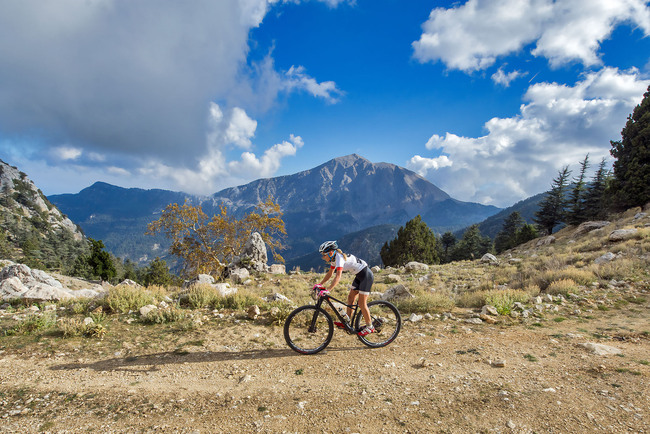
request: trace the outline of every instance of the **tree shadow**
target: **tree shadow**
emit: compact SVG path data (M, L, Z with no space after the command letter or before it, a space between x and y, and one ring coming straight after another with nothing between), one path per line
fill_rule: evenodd
M230 361L255 360L295 357L310 357L299 354L290 349L284 349L271 349L236 351L213 351L193 352L180 350L133 356L113 358L89 363L72 363L53 366L50 370L65 370L92 369L96 371L135 371L140 372L157 371L161 365L167 365L191 363L221 362ZM340 347L336 348L328 348L317 354L315 356L344 351L363 351L369 349L364 347Z

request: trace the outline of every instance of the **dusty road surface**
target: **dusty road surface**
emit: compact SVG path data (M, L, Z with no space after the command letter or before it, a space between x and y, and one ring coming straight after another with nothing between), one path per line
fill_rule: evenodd
M0 432L357 432L361 433L384 432L517 432L650 432L650 317L647 303L632 308L525 324L469 324L463 320L406 322L398 339L385 349L367 349L353 336L337 331L327 350L315 356L298 355L285 346L281 328L245 321L234 321L187 331L175 331L154 345L138 336L137 327L118 350L107 349L103 342L85 339L62 341L55 348L45 341L0 351ZM587 342L600 343L620 350L620 354L598 355L579 344Z

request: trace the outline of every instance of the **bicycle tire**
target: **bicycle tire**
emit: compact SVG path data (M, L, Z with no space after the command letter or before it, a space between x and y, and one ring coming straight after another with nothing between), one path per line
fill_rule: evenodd
M331 316L324 310L312 305L306 305L298 308L289 314L284 325L284 338L289 347L295 351L302 354L315 354L326 348L332 339L334 328ZM311 331L309 330L314 320L315 317L315 329Z
M361 342L370 347L375 348L383 347L389 344L396 339L401 329L402 318L398 310L392 303L381 300L368 302L368 308L370 312L372 322L377 332L362 336L356 335ZM355 329L359 330L362 317L360 312L355 321Z

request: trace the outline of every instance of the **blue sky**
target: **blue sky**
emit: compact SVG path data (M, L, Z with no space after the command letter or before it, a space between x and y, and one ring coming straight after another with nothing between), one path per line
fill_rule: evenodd
M0 158L26 172L46 194L75 193L98 180L125 187L160 188L206 194L264 177L285 175L314 167L330 159L355 152L373 162L388 162L415 170L457 199L505 207L546 189L562 165L575 169L588 152L594 167L609 154L610 140L618 140L627 118L650 84L650 6L643 0L471 0L467 1L377 0L198 0L188 3L169 0L56 0L0 1Z

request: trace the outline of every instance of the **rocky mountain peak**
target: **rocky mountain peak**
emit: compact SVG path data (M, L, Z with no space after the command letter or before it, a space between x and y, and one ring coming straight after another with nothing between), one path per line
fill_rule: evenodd
M27 175L16 168L0 160L0 213L5 217L5 221L12 220L22 221L26 219L32 222L37 221L43 222L36 225L49 225L54 231L67 230L71 232L75 240L80 241L84 236L80 229L68 218L63 215L43 194L34 184Z

